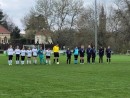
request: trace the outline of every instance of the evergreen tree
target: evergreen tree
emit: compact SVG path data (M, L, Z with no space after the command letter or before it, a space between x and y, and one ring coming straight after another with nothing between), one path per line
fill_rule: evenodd
M4 16L2 10L0 8L0 25L2 25L3 24L3 20Z
M105 15L104 7L102 5L101 11L99 17L99 25L98 38L98 45L101 46L106 46L106 13Z
M4 26L7 30L8 28L8 23L6 17L8 15L4 15L3 11L2 10L1 8L0 10L0 25Z
M20 37L20 30L16 25L15 28L14 28L12 33L11 34L11 39L13 40L21 38Z

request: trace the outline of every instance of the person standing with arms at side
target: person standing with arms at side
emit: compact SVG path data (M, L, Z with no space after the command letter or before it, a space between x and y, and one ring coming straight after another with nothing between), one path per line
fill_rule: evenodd
M40 58L40 64L42 64L44 62L45 65L44 54L44 52L42 47L41 46L39 51L38 49L39 60Z
M92 50L91 46L89 44L88 47L86 51L87 53L87 63L90 63L91 56Z
M12 61L14 52L12 46L13 45L10 45L7 51L8 57L8 64L11 65L12 65Z
M35 45L32 50L33 56L33 64L37 64L37 55L38 51Z
M96 52L96 51L95 47L92 47L92 63L95 64Z
M83 45L82 45L79 51L80 57L80 64L84 64L84 60L85 50Z
M24 65L25 58L26 52L25 48L23 47L21 51L21 64Z
M16 58L16 64L20 64L20 60L19 62L20 58L20 54L21 52L18 45L15 50Z
M78 47L76 47L73 52L74 54L74 64L78 64L78 59L79 51Z
M107 47L106 51L107 63L110 63L111 61L111 49L109 45L108 48Z
M51 64L51 60L50 59L51 55L51 51L49 47L45 52L46 56L46 64L52 65Z
M57 64L59 64L59 45L57 44L53 47L54 57L54 63L53 61L54 65L56 60L57 60Z
M32 51L31 48L28 48L27 52L26 50L27 56L27 64L31 64Z
M101 46L99 50L99 63L103 63L104 50L105 49Z
M67 58L66 63L69 64L71 63L71 56L72 54L70 49L68 48L66 51Z

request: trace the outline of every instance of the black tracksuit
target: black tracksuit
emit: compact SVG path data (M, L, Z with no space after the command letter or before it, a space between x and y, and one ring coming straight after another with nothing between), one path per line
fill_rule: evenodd
M103 63L104 50L105 49L101 48L99 50L99 63Z
M92 63L95 63L96 53L96 52L95 48L92 48Z
M71 54L72 56L71 50L67 50L66 52L67 56L67 62L66 60L67 64L69 64L71 63Z
M91 48L87 48L86 53L87 51L87 63L90 63L91 56L92 50Z

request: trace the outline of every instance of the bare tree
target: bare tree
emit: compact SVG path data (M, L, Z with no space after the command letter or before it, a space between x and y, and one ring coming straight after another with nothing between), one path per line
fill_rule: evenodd
M35 8L35 11L39 14L44 16L45 20L48 25L48 27L49 31L52 27L53 25L54 27L54 23L55 19L53 10L54 6L53 8L54 4L53 6L53 0L37 0Z
M36 6L35 8L36 12L42 14L45 18L48 24L49 24L49 28L52 29L60 30L66 28L66 27L68 28L72 28L76 22L75 22L77 19L83 8L83 4L82 0L39 0L36 2Z
M130 25L130 4L129 0L116 0L115 3L116 6L110 8L109 15L107 21L107 29L110 33L111 31L111 39L114 38L114 42L110 44L114 47L114 48L116 51L121 52L127 52L125 51L129 48L130 44L130 38L129 40L130 35L129 31ZM110 39L109 42L111 41Z
M70 11L69 16L71 17L68 18L68 22L70 25L69 24L70 28L70 29L75 28L77 27L76 22L77 24L78 19L82 12L85 8L83 6L83 1L81 0L71 0L70 4L71 2L70 7Z
M80 15L78 20L77 23L77 27L78 29L80 34L79 35L80 37L81 38L77 37L78 41L80 39L80 44L81 43L85 45L87 45L93 43L94 43L94 22L95 24L94 19L94 11L90 6L90 8L82 10L82 14Z

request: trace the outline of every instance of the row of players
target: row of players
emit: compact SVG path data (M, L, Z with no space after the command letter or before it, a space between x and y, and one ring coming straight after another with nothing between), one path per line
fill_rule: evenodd
M80 64L84 64L84 60L85 52L86 52L87 56L87 63L90 63L92 58L92 63L95 63L96 53L97 53L94 47L91 47L91 45L88 45L88 48L86 50L86 51L85 51L84 46L82 46L79 48L76 47L73 52L74 54L74 63L77 64L78 62L78 55L80 55ZM106 52L107 62L108 63L112 62L111 61L111 50L109 45L108 48L106 50L101 46L98 51L99 59L99 63L103 63L103 57ZM71 57L71 53L69 47L67 51L66 50L67 56L67 63L69 63L70 65Z
M19 49L19 46L17 46L17 47L14 51L11 45L10 46L7 51L9 59L8 60L8 64L11 65L12 65L12 60L14 52L16 55L16 64L20 64L19 60L21 55L21 64L24 64L26 53L27 55L27 64L31 64L31 58L33 55L33 63L36 64L37 64L37 57L39 54L40 64L44 63L51 64L50 55L51 57L51 50L49 48L45 51L43 51L42 46L38 51L36 47L35 47L32 49L28 48L28 50L25 50L23 46L22 50ZM87 63L90 63L91 57L92 59L92 63L95 63L96 53L96 51L94 47L92 47L89 45L87 49L85 50L87 51L85 51L84 46L81 46L81 48L77 48L77 47L73 50L74 58L74 63L77 64L78 62L78 57L80 54L80 64L84 64L84 60L85 52L86 52L87 56ZM53 47L54 57L54 64L57 59L57 64L59 64L59 46L58 44ZM71 57L72 53L70 49L69 48L66 50L67 58L66 63L69 64L71 63ZM104 49L101 47L100 46L99 53L99 63L103 63ZM108 48L106 50L107 62L110 63L111 59L111 50L109 45ZM44 59L44 52L46 56L46 62Z
M27 55L27 64L31 64L31 59L33 56L33 63L36 64L37 64L37 56L39 55L40 60L40 64L45 63L51 64L49 63L51 63L50 58L51 54L51 50L48 48L46 51L43 51L42 47L38 50L34 45L33 49L29 48L28 48L26 51L24 47L20 50L18 45L17 47L14 51L11 44L7 51L8 57L8 64L11 65L12 65L13 54L16 54L16 64L20 64L20 56L21 58L21 62L22 66L25 62L24 63L26 55ZM44 61L44 52L45 52L46 57L46 61Z

